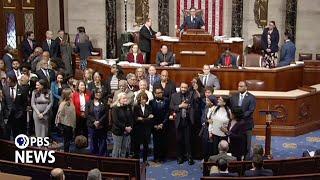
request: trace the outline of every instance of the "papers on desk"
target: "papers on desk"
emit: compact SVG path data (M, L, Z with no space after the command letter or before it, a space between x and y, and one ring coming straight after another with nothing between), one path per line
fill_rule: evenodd
M200 55L206 55L206 51L181 51L180 54L187 54Z
M177 37L164 36L160 36L156 38L163 41L172 42L179 42L179 38Z
M128 47L132 46L134 43L132 42L126 42L128 43L124 43L123 46Z
M243 42L244 40L240 37L229 37L229 38L225 36L214 36L214 41L228 43L239 42Z

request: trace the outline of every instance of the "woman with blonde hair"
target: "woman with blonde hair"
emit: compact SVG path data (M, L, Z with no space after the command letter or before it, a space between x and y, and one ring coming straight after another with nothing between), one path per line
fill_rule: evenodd
M132 130L133 122L133 117L132 108L128 103L127 98L125 93L119 93L117 98L112 109L112 118L113 122L112 129L112 134L114 145L113 143L112 157L125 157L129 146L130 138L130 134Z
M72 90L69 88L67 88L62 91L62 96L61 100L56 117L55 122L56 126L60 126L61 127L63 131L64 143L64 152L69 152L70 143L71 143L73 136L73 132L76 126L76 118L75 107L71 100L72 98Z

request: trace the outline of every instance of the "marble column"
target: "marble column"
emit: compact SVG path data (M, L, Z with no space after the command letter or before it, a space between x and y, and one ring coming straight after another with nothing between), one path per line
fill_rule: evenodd
M108 58L116 58L117 54L117 46L116 48L117 40L117 26L116 19L116 0L106 0L106 11L105 9L106 17L106 45L107 49L106 56Z
M159 0L158 3L158 23L159 31L163 34L169 34L169 0Z
M231 36L234 37L242 37L242 32L243 14L243 0L232 0L232 19Z
M297 13L297 0L287 0L286 3L286 13L285 28L290 34L291 32L292 37L292 41L295 42L296 29Z

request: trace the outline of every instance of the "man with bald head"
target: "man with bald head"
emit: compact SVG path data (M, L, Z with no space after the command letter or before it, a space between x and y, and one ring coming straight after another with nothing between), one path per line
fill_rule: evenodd
M51 31L46 31L46 39L42 44L42 48L44 51L48 51L50 53L50 57L55 57L53 58L57 57L57 47L58 47L56 43L53 39L53 32Z
M170 108L175 114L176 139L177 143L177 163L180 164L184 163L185 160L189 160L188 161L189 166L194 164L191 153L191 128L194 123L194 106L195 100L194 98L188 90L188 84L182 82L180 86L180 92L176 93L173 94L171 98L170 104Z
M222 158L228 161L235 161L238 159L235 157L227 154L227 153L229 149L229 145L227 141L225 140L221 140L218 145L219 153L219 154L211 156L210 156L208 161L211 162L217 162L218 159Z
M160 76L161 75L157 74L156 69L156 67L152 65L151 65L148 70L148 74L146 78L147 84L148 82L149 90L150 91L152 91L155 83L159 81L160 81Z
M247 151L245 158L247 161L251 156L251 145L252 131L254 126L253 115L256 105L256 100L255 96L248 92L247 89L247 85L245 81L240 81L238 84L238 90L239 92L233 95L230 100L232 108L234 109L235 107L240 106L242 109L244 113L244 120L246 124L247 147L246 149Z
M65 176L63 170L60 168L54 168L51 172L51 180L65 180Z
M158 87L162 87L164 91L164 97L168 98L169 102L173 93L174 94L176 92L176 88L175 83L171 80L169 78L168 72L167 70L163 70L161 73L160 77L160 81L155 82L154 85L154 89Z

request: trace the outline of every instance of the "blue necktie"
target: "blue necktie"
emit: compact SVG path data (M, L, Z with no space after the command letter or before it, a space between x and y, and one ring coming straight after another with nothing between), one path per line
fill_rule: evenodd
M244 97L243 96L245 95L241 94L240 95L238 105L238 106L242 106L243 99Z

